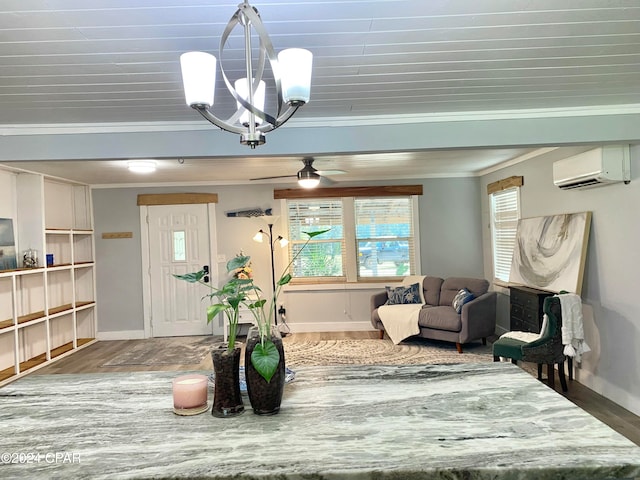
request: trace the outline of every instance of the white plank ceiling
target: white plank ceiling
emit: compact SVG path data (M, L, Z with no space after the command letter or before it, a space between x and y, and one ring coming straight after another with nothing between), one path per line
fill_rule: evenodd
M315 53L311 102L297 113L296 118L329 119L338 117L550 108L594 107L640 103L640 0L255 0L252 4L259 10L276 50L301 46ZM71 124L110 122L192 122L200 117L184 103L178 57L182 52L201 49L217 55L219 38L239 1L219 0L1 0L0 7L0 125ZM239 38L233 38L222 61L230 78L239 77L244 66ZM219 117L231 106L221 81L217 97Z

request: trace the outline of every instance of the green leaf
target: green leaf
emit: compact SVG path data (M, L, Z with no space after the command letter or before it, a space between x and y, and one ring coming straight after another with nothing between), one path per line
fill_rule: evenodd
M202 271L190 273L182 275L173 274L174 277L181 280L184 280L191 283L195 283L201 280L206 274L204 270L200 270Z
M269 382L277 370L280 359L280 355L274 343L270 340L265 340L264 345L260 343L256 344L251 355L251 363L258 373L268 382Z
M281 286L284 285L288 284L291 280L292 279L292 275L288 273L284 275L278 280L277 284Z
M261 299L251 304L249 304L249 308L251 309L260 308L266 303L266 299Z
M327 232L331 230L329 229L325 229L325 230L310 232L303 232L311 238L313 238L317 236Z
M237 295L239 296L229 297L228 296L227 300L229 304L232 308L233 310L237 310L242 301L245 299L244 295Z
M213 318L220 313L225 311L229 308L227 305L221 304L212 304L214 305L209 305L207 309L207 323L210 323Z
M236 256L227 262L226 268L228 273L245 266L249 263L251 257L247 256Z

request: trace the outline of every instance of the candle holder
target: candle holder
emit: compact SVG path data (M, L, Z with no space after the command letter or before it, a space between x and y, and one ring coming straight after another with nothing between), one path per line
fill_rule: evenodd
M178 377L173 380L173 411L178 415L186 416L199 414L207 411L209 407L208 402L208 377L204 375L193 374Z

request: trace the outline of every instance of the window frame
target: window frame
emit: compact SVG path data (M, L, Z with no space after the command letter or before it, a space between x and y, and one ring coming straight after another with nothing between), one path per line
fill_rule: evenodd
M359 268L358 262L355 209L355 199L360 197L346 197L332 197L331 200L338 200L342 201L343 241L343 276L337 277L298 277L294 275L291 281L291 285L318 284L369 284L387 282L399 282L405 275L399 276L380 276L362 277L358 276ZM414 265L415 272L406 274L408 275L421 275L420 237L419 212L419 195L404 195L400 194L393 197L404 197L410 199L412 210L412 221ZM294 198L281 200L281 212L284 212L283 219L283 229L289 236L290 222L288 211L288 201L316 201L321 202L330 198L323 197L321 198ZM284 256L287 263L291 257L290 248ZM370 198L384 198L389 196L371 195Z

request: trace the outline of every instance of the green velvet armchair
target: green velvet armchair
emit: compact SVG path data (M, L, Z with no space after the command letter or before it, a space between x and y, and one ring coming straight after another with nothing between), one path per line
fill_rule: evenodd
M547 374L549 387L555 388L554 364L558 366L558 372L563 392L567 392L567 384L564 369L565 356L562 341L562 319L560 299L556 296L544 299L543 311L548 317L538 338L529 342L503 336L494 342L493 347L494 361L499 361L500 357L509 358L515 365L519 361L536 363L538 368L538 379L542 380L542 366L547 364ZM569 358L569 376L572 380L572 362Z

